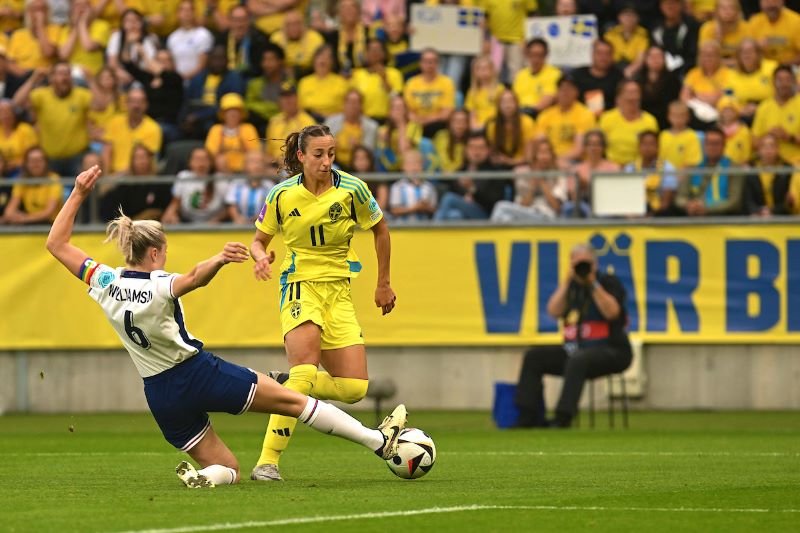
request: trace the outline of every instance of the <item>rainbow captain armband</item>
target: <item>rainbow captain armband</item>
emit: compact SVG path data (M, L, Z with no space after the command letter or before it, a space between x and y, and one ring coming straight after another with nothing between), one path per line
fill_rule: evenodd
M88 285L89 285L93 275L97 269L100 265L91 258L87 257L83 262L77 274L78 278Z
M91 287L99 289L104 289L110 285L116 278L116 272L111 268L105 265L96 262L90 258L86 258L82 264L78 272L77 277Z

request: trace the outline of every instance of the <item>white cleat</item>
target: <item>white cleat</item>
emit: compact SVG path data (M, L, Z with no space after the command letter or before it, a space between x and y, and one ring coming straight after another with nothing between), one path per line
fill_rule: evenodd
M393 459L398 453L398 436L405 427L407 420L407 411L404 405L400 403L390 415L389 414L377 428L384 436L384 445L378 450L376 450L376 454L386 460Z
M283 481L278 468L278 465L272 464L263 464L261 465L257 465L252 471L250 476L251 480L258 481Z
M185 484L186 487L194 489L199 488L212 488L216 486L211 480L204 475L198 473L192 464L186 461L182 461L176 468L176 473L181 481Z

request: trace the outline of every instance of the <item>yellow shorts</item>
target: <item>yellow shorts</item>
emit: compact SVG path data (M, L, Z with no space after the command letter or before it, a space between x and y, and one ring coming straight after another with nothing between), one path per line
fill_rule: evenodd
M289 283L281 287L280 302L280 311L282 331L283 336L303 323L310 321L321 327L321 349L326 350L364 344L362 331L357 319L351 296L351 288L349 279L327 282L305 281Z

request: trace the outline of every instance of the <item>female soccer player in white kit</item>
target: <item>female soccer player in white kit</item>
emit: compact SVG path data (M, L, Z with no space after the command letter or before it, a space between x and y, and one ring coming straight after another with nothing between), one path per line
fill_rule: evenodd
M187 487L196 488L235 483L240 479L237 459L211 427L207 412L224 412L239 414L249 410L295 417L316 430L364 445L386 460L397 455L397 436L405 425L406 411L402 404L375 430L369 429L336 407L285 388L265 375L223 360L204 350L202 342L189 334L185 327L180 297L209 283L222 267L230 262L243 263L249 258L247 248L243 243L227 242L222 252L198 264L187 274L172 274L164 271L167 249L166 236L160 223L153 221L134 221L122 215L107 226L107 241L115 239L125 257L126 267L114 268L95 262L84 252L70 243L74 220L79 208L101 175L99 168L95 166L77 176L74 189L54 222L47 240L47 248L67 269L89 285L89 294L101 307L120 338L144 381L144 389L149 407L167 441L187 454L203 467L198 471L185 460L175 470Z

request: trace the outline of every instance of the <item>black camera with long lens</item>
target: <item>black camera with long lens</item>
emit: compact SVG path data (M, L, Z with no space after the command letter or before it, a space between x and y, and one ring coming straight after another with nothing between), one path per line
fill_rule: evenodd
M588 261L581 261L576 263L574 267L574 271L576 276L584 280L589 276L592 270L592 263Z

